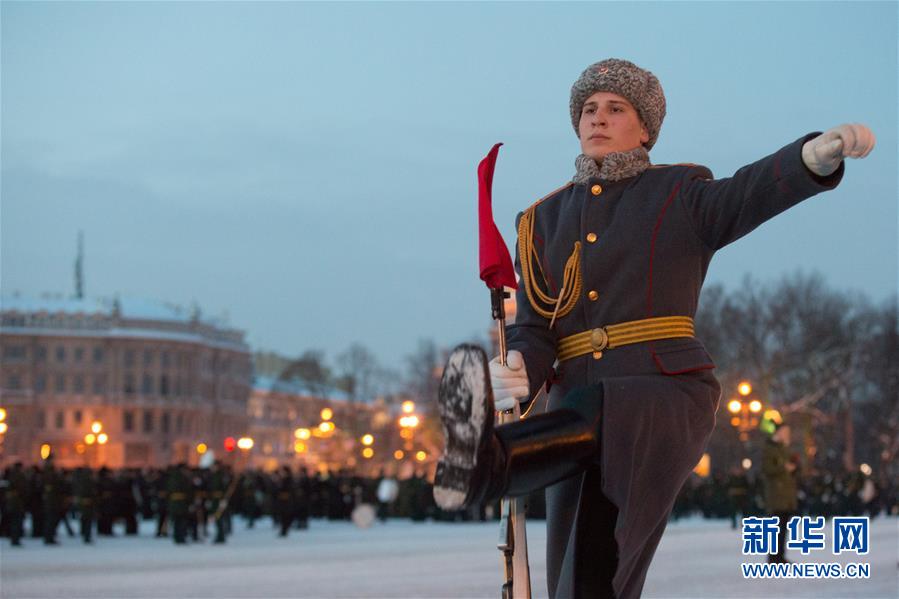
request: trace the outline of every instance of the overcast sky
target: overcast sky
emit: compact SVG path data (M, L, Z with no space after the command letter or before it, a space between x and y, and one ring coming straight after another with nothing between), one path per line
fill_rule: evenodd
M567 114L570 85L588 64L607 57L628 58L659 76L667 96L668 114L651 157L655 163L705 163L720 178L811 131L853 121L867 123L879 142L869 159L850 162L841 187L802 204L717 254L706 281L735 288L748 273L765 283L800 270L821 272L834 288L861 291L878 301L897 291L897 3L641 3L585 4L26 3L2 2L2 210L0 214L2 292L72 294L77 230L85 231L87 296L137 296L199 306L246 331L251 346L292 355L319 347L331 358L356 340L374 350L384 364L398 367L422 337L447 345L488 331L490 301L477 273L476 165L494 142L503 141L495 176L494 214L511 248L515 213L570 179L579 147Z

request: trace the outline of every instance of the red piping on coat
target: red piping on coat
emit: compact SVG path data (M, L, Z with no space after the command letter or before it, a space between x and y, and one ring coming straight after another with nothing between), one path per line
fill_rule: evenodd
M673 189L661 210L657 219L653 232L651 241L647 290L647 309L646 318L652 317L652 288L653 262L656 240L665 212L678 193L681 184L679 182Z
M671 192L660 212L655 225L651 241L648 278L647 287L647 318L652 317L652 285L653 263L656 241L661 225L663 219L667 209L676 197L681 185L679 182ZM714 368L714 364L709 364L674 372L666 370L663 364L654 350L653 343L649 341L648 346L652 358L663 374L670 375L682 374L698 370L710 369Z

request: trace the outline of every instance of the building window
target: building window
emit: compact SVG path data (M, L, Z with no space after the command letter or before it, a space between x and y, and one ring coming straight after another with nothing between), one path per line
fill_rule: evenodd
M98 375L93 377L93 392L98 395L106 393L106 377L103 375Z
M39 363L45 363L47 356L47 350L45 346L39 345L35 347L35 361Z
M181 379L180 378L176 378L174 384L174 394L176 397L180 397L182 393Z
M64 411L57 411L55 414L55 427L58 429L63 429L65 425L65 415Z
M142 394L147 395L153 394L153 379L151 375L144 373L142 380Z
M170 414L166 412L162 414L161 421L161 429L163 433L168 434L170 429Z
M132 411L128 410L123 412L123 427L124 431L128 432L132 432L134 428L134 415Z
M36 427L39 429L46 429L46 412L43 410L39 410L37 413L37 420Z
M153 430L154 419L153 416L153 412L149 410L145 410L143 414L143 432L147 433L151 433Z
M77 347L74 351L74 360L76 363L80 363L83 361L84 355L84 348L82 347Z
M170 353L167 351L163 351L161 357L162 355L162 366L165 367L169 367L170 365L171 360Z
M16 391L21 389L21 376L14 374L10 374L12 375L8 375L7 382L7 388L12 391Z
M168 396L169 391L168 380L167 375L162 375L160 378L160 383L159 387L160 391L160 395L164 396Z
M43 393L46 389L46 375L42 374L36 374L34 381L34 387L36 392Z
M151 350L145 350L143 356L143 363L145 367L152 365L153 361L153 354Z
M83 375L76 375L73 379L73 391L78 394L84 394L84 379Z
M66 358L65 346L56 346L56 361L59 363L64 363Z
M66 392L65 376L61 374L57 374L55 382L55 393L61 394Z
M176 434L177 432L179 434L183 432L183 416L180 412L176 418Z
M76 425L80 425L82 422L82 414L81 410L75 410L73 413L73 421Z
M135 350L127 349L124 354L124 366L133 366L135 361Z
M27 348L23 345L12 345L3 347L3 361L14 362L24 361L27 356Z
M102 347L95 347L93 350L93 362L98 365L104 361L104 351Z
M126 395L133 395L135 392L135 379L134 374L129 372L130 373L125 373L124 377L123 390Z

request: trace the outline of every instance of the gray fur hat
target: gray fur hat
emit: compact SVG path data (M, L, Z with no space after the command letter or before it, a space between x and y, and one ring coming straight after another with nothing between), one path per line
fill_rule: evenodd
M664 93L658 80L652 73L637 66L629 61L618 59L607 59L587 67L571 88L570 109L572 124L577 135L582 108L587 99L595 93L602 91L614 93L627 99L635 107L649 134L649 140L643 145L647 150L651 149L657 140L666 111L666 103Z

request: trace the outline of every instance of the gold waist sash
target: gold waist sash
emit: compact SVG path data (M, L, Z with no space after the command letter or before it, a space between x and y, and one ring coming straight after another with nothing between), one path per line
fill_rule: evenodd
M669 338L694 337L694 326L692 317L680 316L650 318L614 324L589 330L562 338L558 344L558 360L563 361L588 354L593 353L595 358L600 358L604 349L612 349L624 345Z

